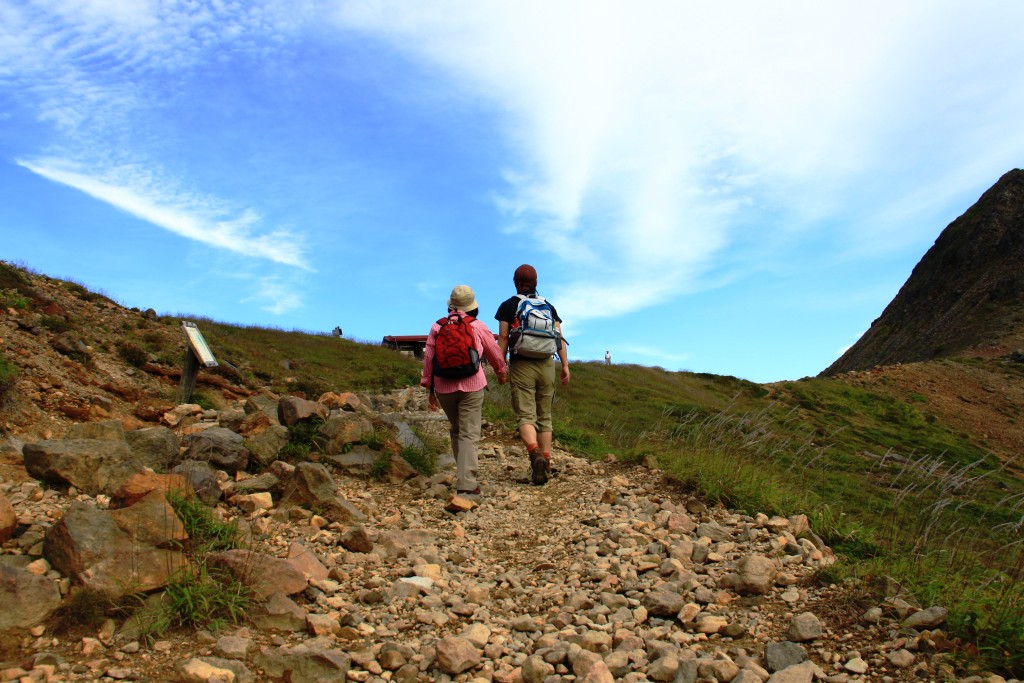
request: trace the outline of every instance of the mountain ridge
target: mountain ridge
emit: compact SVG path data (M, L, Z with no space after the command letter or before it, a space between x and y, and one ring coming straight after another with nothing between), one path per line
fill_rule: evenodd
M991 358L1016 352L1024 343L1024 170L1014 169L1005 174L962 215L947 226L915 267L900 291L856 343L820 374L826 376L890 365L940 359L962 354L976 354Z

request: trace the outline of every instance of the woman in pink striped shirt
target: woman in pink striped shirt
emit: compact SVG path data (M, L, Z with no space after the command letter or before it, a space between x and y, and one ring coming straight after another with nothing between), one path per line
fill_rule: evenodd
M453 452L457 465L456 491L460 495L479 498L480 486L476 478L478 466L477 445L481 434L482 408L487 381L482 362L474 374L459 378L442 377L435 373L434 359L436 338L441 326L440 321L432 324L425 347L420 385L429 389L428 406L433 411L440 405L451 424L450 432ZM474 347L478 358L485 358L496 371L499 383L504 384L508 380L506 363L492 333L483 322L477 320L478 306L473 290L467 285L459 285L454 288L448 301L449 314L457 314L472 330Z

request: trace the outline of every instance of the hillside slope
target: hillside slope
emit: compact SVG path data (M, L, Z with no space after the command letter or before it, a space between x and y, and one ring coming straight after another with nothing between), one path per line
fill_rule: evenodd
M941 358L976 352L990 357L1008 354L1024 345L1024 171L1016 169L1007 173L968 210L945 229L921 260L897 295L861 339L821 374L829 376L854 370Z

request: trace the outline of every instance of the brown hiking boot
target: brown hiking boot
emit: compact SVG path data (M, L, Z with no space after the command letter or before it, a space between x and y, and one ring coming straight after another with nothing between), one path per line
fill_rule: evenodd
M532 483L537 486L545 484L548 480L550 472L550 461L538 452L533 458L531 462L532 478Z

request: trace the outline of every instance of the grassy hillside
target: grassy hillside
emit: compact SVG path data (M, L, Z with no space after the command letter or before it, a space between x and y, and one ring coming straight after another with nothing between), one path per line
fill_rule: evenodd
M712 501L752 513L811 515L814 528L845 560L825 581L848 575L890 575L913 589L923 604L943 604L951 610L949 629L977 644L988 663L1024 677L1024 480L1021 460L1024 363L1002 359L962 358L909 366L892 371L760 385L726 376L667 371L654 367L573 363L573 382L556 393L555 436L563 447L600 459L611 453L621 460L656 463L684 487ZM20 365L27 351L9 346L0 360L0 383L8 388L19 373L40 374L47 335L69 330L89 344L89 355L79 362L60 357L48 366L61 371L65 389L93 384L81 374L92 368L111 374L115 367L180 366L185 343L179 328L182 319L197 321L222 366L216 370L233 384L316 397L324 391L382 391L418 385L419 362L379 346L305 332L232 325L180 315L148 316L118 308L113 301L74 282L49 278L0 262L0 299L12 322L45 332L17 338L39 340L32 371ZM493 383L485 407L488 418L514 431L508 387ZM117 373L154 383L148 372ZM173 396L174 386L161 378L164 395ZM208 384L200 389L210 400L218 389ZM64 313L45 313L54 301Z
M556 403L556 438L566 447L598 458L612 452L622 459L639 461L651 457L681 484L715 502L752 513L811 515L814 527L845 560L828 581L847 575L890 575L910 587L924 604L943 604L951 609L950 626L953 633L978 644L987 663L1020 675L1024 663L1024 542L1024 487L1020 459L1001 458L979 445L983 437L949 425L932 411L933 397L903 391L896 385L857 386L841 379L813 378L764 386L724 376L671 372L649 367L574 363L572 386L559 391ZM492 392L490 417L511 420L506 389ZM1008 382L1019 382L1019 367L989 366L985 372L1000 372Z

